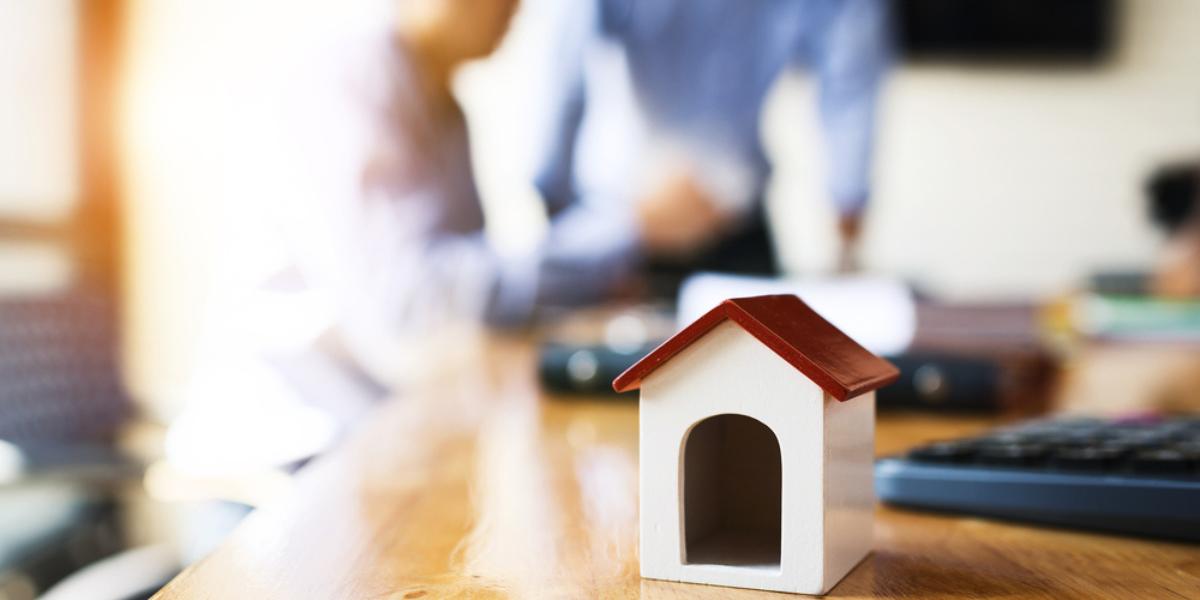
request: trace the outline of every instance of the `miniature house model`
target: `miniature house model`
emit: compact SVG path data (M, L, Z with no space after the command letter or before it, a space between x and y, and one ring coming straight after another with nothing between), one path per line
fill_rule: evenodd
M640 389L640 551L642 577L809 594L824 594L868 554L872 542L873 504L874 391L899 377L895 367L860 346L794 296L778 295L726 300L653 351L614 381L616 391Z

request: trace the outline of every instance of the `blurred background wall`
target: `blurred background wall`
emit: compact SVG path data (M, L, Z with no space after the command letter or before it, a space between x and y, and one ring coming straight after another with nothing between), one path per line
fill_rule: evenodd
M1115 52L1095 67L900 63L886 95L877 173L878 193L870 223L865 256L868 267L914 278L950 296L1025 296L1051 294L1096 268L1147 265L1159 240L1146 217L1142 187L1149 172L1166 160L1197 154L1196 137L1200 129L1200 39L1192 30L1200 18L1200 4L1185 0L1150 0L1118 3ZM831 263L834 231L817 182L818 146L798 140L816 140L810 100L813 90L806 79L792 78L778 90L764 129L780 167L773 200L781 224L794 228L782 236L787 263L795 270L813 271ZM797 128L810 133L802 136L786 135Z
M23 0L0 0L0 90L19 90L23 93L0 93L0 129L7 138L0 143L0 172L0 229L18 227L35 231L49 227L66 218L77 204L80 188L78 166L74 158L80 149L76 139L75 91L77 74L74 57L76 51L75 6L71 0L45 0L37 10L30 10ZM69 277L70 266L60 250L40 240L36 234L0 238L0 293L35 293L63 284Z
M68 0L45 0L39 10L29 10L21 0L0 0L0 88L23 92L0 94L0 129L15 140L0 144L0 164L16 168L0 169L0 213L4 218L48 222L65 217L76 200L79 189L77 167L72 157L77 153L75 108L76 64L75 2Z

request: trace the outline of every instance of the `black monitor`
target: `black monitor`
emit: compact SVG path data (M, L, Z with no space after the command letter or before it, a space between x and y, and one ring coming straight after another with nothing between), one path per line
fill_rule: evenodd
M1113 45L1116 6L1114 0L895 0L898 43L905 56L921 59L960 59L1058 61L1096 61L1104 58Z

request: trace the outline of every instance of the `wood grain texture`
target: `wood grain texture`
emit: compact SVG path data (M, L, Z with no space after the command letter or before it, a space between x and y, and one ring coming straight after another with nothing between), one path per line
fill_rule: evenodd
M536 390L529 347L521 342L494 342L475 365L446 372L380 408L349 441L302 472L292 496L254 512L213 554L187 570L155 597L162 599L193 598L745 598L794 596L640 579L637 572L637 410L633 401L545 398ZM837 598L1200 598L1200 547L880 508L877 513L873 553L829 593ZM968 434L994 424L982 418L939 418L921 415L883 415L878 422L877 451L885 455L924 440Z

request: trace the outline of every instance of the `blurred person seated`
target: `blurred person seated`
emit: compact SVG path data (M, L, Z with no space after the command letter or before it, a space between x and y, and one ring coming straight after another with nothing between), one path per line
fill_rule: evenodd
M781 74L793 66L808 66L820 82L819 110L828 161L828 189L839 216L841 271L857 269L857 244L869 195L876 98L891 57L888 3L882 0L765 0L750 2L719 0L662 0L642 4L625 0L588 0L579 3L543 2L529 4L550 30L539 56L549 60L547 89L533 96L543 125L528 138L534 143L535 183L549 210L552 224L542 259L540 290L576 285L578 292L601 296L620 285L614 278L642 269L655 292L671 297L687 273L704 270L774 275L779 271L768 231L763 201L771 168L758 132L765 97ZM585 268L595 276L581 287L571 274ZM563 252L560 247L580 248L580 252Z
M309 47L293 84L288 87L287 109L279 119L285 122L288 171L281 176L290 191L277 211L292 265L274 283L316 291L327 299L337 345L378 380L392 382L395 356L422 351L413 345L441 336L456 323L511 322L528 313L525 282L532 265L501 260L485 235L483 213L472 170L466 120L452 92L453 77L463 63L489 55L504 37L517 4L517 0L385 0L363 23L330 25L336 36Z
M165 445L168 462L182 470L207 474L294 466L325 449L374 405L468 346L481 320L506 321L519 295L510 291L524 274L499 257L485 236L483 215L472 170L466 120L450 88L456 71L466 62L489 55L506 34L517 0L368 0L357 4L317 3L297 7L285 34L262 37L270 69L253 88L230 90L239 108L256 117L239 119L250 129L226 141L251 147L231 150L252 159L228 193L243 203L231 202L231 247L217 268L182 398L182 413L173 420Z
M1156 265L1152 286L1155 293L1166 297L1187 298L1200 297L1200 162L1168 166L1155 173L1151 178L1148 188L1153 220L1168 234L1168 242Z

